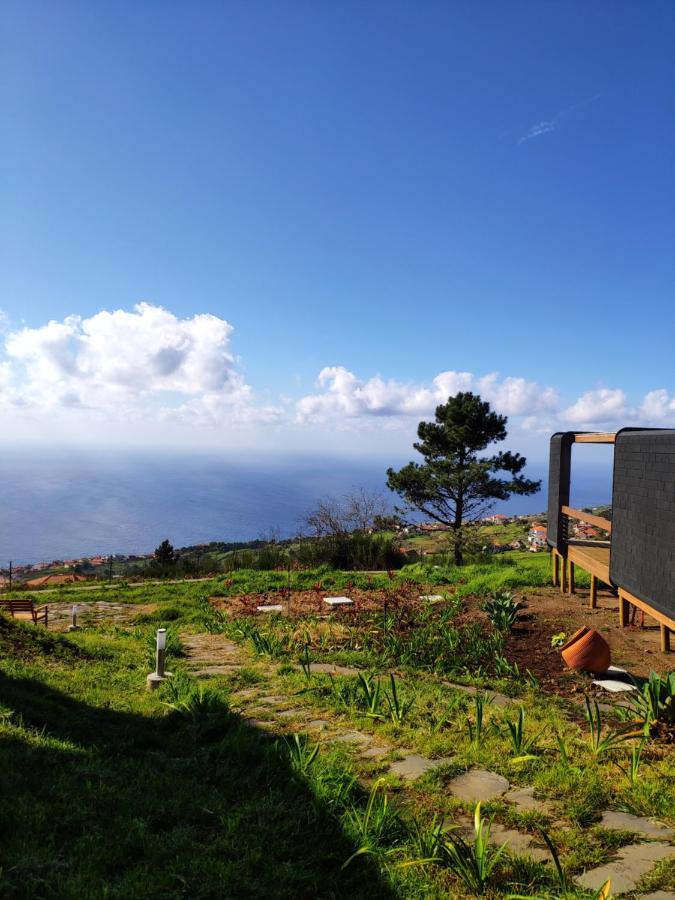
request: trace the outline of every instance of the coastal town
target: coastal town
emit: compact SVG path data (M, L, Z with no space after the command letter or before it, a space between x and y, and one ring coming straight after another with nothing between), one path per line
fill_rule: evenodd
M138 554L103 554L20 564L8 563L0 568L0 590L21 586L31 590L52 587L90 580L111 580L138 576L153 559L154 552ZM544 552L548 549L546 538L546 513L511 516L496 512L473 523L479 537L480 549L487 556L515 551ZM398 523L393 530L404 562L433 558L446 553L450 526L432 520L412 523ZM218 569L211 559L214 548L223 546L215 542L196 545L178 550L181 558L203 563L205 574ZM572 526L574 539L590 541L606 541L609 535L595 526L582 520ZM608 513L608 506L587 508L589 514ZM229 546L238 547L261 546L264 542L258 540ZM289 544L298 538L285 541L269 543Z

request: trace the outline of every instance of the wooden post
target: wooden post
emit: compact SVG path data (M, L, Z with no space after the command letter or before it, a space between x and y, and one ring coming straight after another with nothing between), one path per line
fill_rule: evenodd
M556 549L552 549L552 554L553 578L553 586L560 586L560 555Z
M569 592L574 595L575 592L575 565L570 559L569 566Z
M660 624L661 647L661 651L665 653L670 652L671 647L670 642L670 629L664 624Z
M629 624L630 612L630 603L620 591L619 595L620 613L620 623L621 627L625 627Z
M562 568L561 579L561 593L566 593L568 589L568 573L567 558L562 556L561 564Z
M591 575L590 592L590 608L593 609L597 607L597 600L598 580L595 575Z

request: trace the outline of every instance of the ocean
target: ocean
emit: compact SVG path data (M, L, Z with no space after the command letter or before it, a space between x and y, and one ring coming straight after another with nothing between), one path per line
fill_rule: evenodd
M395 498L385 487L386 466L404 464L408 459L382 461L306 456L243 459L213 454L193 454L46 450L4 450L0 457L0 568L12 560L17 564L85 556L150 552L166 537L177 547L216 540L230 541L249 540L269 536L273 531L285 538L300 532L304 515L320 497L339 496L357 486L380 491L393 502ZM589 506L608 502L611 492L611 471L608 464L574 471L572 505ZM494 511L515 514L542 512L546 506L545 482L539 494L495 504ZM528 465L528 477L546 479L546 466Z

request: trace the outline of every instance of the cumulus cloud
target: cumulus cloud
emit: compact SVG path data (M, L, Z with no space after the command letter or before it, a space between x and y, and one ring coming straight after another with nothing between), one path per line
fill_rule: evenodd
M431 414L436 406L460 391L477 390L501 412L516 416L540 413L553 409L557 401L557 392L551 388L543 388L522 378L510 377L500 380L496 372L477 379L472 373L451 371L441 372L427 385L405 383L376 376L364 381L342 366L324 368L319 374L318 383L319 392L307 395L298 401L296 408L299 421L322 420L336 416L351 417L425 415Z
M181 319L161 307L141 302L131 310L101 311L90 317L70 316L61 321L51 321L41 327L10 331L5 338L6 359L0 370L0 385L6 400L12 404L36 409L81 408L119 413L140 414L153 407L166 415L183 407L194 415L239 415L248 419L254 416L251 391L238 368L229 346L232 326L223 319L207 314Z
M660 424L675 425L675 396L669 396L668 392L664 389L658 389L649 392L645 395L640 408L640 415L649 423Z
M596 390L590 390L581 395L576 402L562 412L561 419L571 424L588 425L604 425L608 423L614 423L633 417L628 405L627 397L623 390L619 389L600 388Z

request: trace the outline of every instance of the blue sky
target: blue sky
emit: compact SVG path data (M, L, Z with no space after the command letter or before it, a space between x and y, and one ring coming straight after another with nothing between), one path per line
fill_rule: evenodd
M0 398L19 435L54 437L45 412L73 439L142 421L151 442L156 421L189 444L198 431L245 445L270 432L283 447L333 444L377 450L383 427L391 439L406 442L447 386L476 388L511 417L522 441L542 456L551 428L675 423L673 347L675 74L675 8L670 2L370 3L32 3L5 3L0 34L3 120L0 303L5 341L0 360Z

